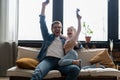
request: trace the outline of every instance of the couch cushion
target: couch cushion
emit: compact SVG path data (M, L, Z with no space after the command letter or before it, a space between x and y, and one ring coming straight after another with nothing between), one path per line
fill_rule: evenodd
M87 69L81 69L81 70L79 74L81 76L115 76L120 77L120 71L116 69L110 68L103 68L105 69L101 68L89 68ZM15 66L7 70L7 76L12 76L27 77L32 77L32 72L33 74L34 70L22 69ZM61 77L61 73L57 70L53 70L49 72L44 78L44 79L53 78Z
M103 68L105 69L101 68L90 68L85 70L88 70L91 76L115 76L120 77L120 71L116 69L112 68Z
M21 58L16 61L16 65L20 68L25 69L36 69L34 68L38 65L39 61L37 59L29 58Z
M94 64L95 63L99 63L105 66L105 67L114 68L115 68L115 65L112 59L108 53L108 52L109 51L105 50L100 52L91 59L90 58L90 63Z
M7 76L13 76L26 77L32 77L32 72L33 74L34 70L24 69L19 68L16 66L13 67L7 70ZM44 78L45 79L50 78L54 78L61 77L61 73L57 70L53 70L49 72ZM90 74L90 73L87 69L85 70L83 69L81 70L79 75L84 76L89 76Z
M16 66L13 67L7 70L7 76L13 76L26 77L32 77L32 72L33 74L34 70L23 69L19 68ZM53 70L49 72L44 78L44 79L49 78L54 78L61 77L61 75L59 71L57 70Z
M33 72L35 71L33 70L23 69L19 68L16 66L12 67L11 68L7 70L7 76L14 76L27 77L31 77Z
M24 47L18 46L18 54L17 59L28 57L32 58L36 58L40 50L40 48L36 48L28 47Z
M87 66L92 64L89 62L91 58L92 58L96 55L102 51L106 50L104 49L106 48L93 49L86 49L82 48L84 49L77 50L78 54L78 58L81 59L82 59L82 66Z

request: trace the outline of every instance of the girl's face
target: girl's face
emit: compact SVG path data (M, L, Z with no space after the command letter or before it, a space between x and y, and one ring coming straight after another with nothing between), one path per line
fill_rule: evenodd
M67 36L70 38L74 36L75 34L75 30L74 29L70 27L70 28L67 29Z

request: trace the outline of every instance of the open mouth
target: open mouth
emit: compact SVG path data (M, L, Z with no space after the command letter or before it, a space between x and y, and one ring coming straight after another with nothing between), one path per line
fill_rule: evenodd
M68 35L72 35L72 33L68 33Z
M56 30L55 34L59 34L61 32L57 31Z

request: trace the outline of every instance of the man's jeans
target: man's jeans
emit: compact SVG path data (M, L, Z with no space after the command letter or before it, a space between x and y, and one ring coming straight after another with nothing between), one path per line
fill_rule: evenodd
M61 59L58 58L51 57L47 57L42 61L40 63L36 68L31 79L32 80L42 80L47 74L50 70L55 70L53 69L58 70L62 73L66 75L66 80L77 80L77 76L79 75L80 69L77 65L62 66L60 66L58 65L58 61Z

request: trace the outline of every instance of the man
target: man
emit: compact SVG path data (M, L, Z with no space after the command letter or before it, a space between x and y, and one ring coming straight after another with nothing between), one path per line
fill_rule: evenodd
M50 70L59 70L61 73L66 75L66 80L76 80L78 75L79 75L80 69L77 65L61 66L58 65L58 61L64 56L63 46L65 42L65 39L61 37L60 37L62 29L62 25L60 21L54 21L52 24L51 31L52 29L52 34L49 34L46 24L45 19L45 10L46 6L49 2L49 0L45 0L47 1L42 3L42 7L40 17L40 24L42 25L40 25L43 38L44 41L40 52L38 56L38 58L40 62L36 68L31 79L32 80L42 80L47 74Z

